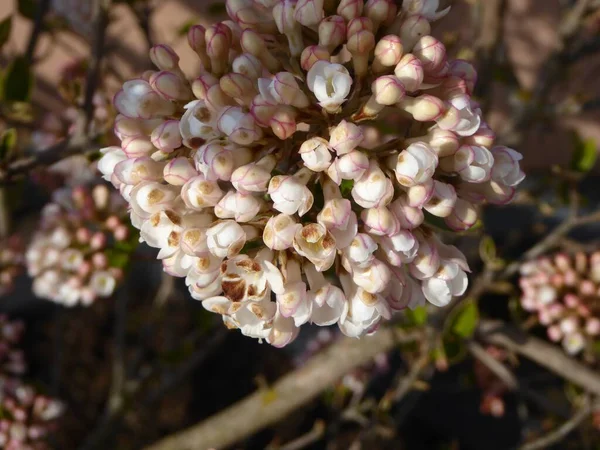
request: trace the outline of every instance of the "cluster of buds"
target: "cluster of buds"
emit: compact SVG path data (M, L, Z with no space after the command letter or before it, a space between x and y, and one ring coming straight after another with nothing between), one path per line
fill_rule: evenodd
M17 235L13 235L0 243L0 296L12 292L14 285L14 281L23 271L24 260L23 251L23 246L21 238Z
M131 239L131 231L127 222L127 217L122 199L103 185L98 185L91 189L80 187L62 191L57 191L54 202L47 205L42 212L42 218L39 228L25 254L26 265L29 275L34 278L33 291L39 297L69 306L80 304L89 305L100 297L108 297L112 295L117 285L123 279L123 268L128 256L127 250Z
M0 316L0 447L7 450L44 450L49 448L44 439L55 428L56 420L63 410L62 405L57 401L37 393L35 388L25 383L21 377L25 370L25 364L22 351L18 347L24 328L22 323L9 321L5 316Z
M506 147L494 147L494 136L471 97L476 77L475 69L465 61L447 61L444 45L429 34L430 22L445 14L438 11L438 0L406 0L399 9L393 0L226 0L230 19L208 27L192 26L188 33L189 44L197 55L201 74L189 83L178 64L179 56L165 44L152 47L150 56L157 69L125 83L113 100L119 113L114 127L122 146L106 148L98 167L130 203L132 223L141 230L142 239L158 249L166 272L185 278L192 296L209 310L222 315L226 325L280 347L294 340L301 325L310 322L323 326L337 324L345 335L357 337L375 330L380 322L400 310L430 302L441 307L466 291L468 266L461 251L438 240L425 219L437 215L452 229L464 231L476 223L479 203L508 203L524 176L519 166L520 154ZM379 131L391 115L399 116L390 135Z
M577 252L574 256L561 253L524 264L521 269L521 277L519 283L522 290L521 305L524 310L536 314L539 324L546 327L548 338L554 342L560 342L567 353L575 355L587 349L593 354L593 343L600 338L600 251L589 255Z

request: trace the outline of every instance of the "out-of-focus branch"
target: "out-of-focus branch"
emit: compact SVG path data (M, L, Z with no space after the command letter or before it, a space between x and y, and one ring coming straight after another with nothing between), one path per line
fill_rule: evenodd
M25 57L28 63L33 62L35 51L37 47L38 42L44 27L44 21L45 17L49 10L50 6L50 0L42 0L38 2L38 7L32 31L28 43L25 55Z
M479 324L478 334L481 339L488 343L502 347L515 352L533 361L567 380L582 387L589 392L600 396L600 375L566 354L560 349L537 338L527 335L519 330L500 322L484 321Z
M488 353L480 344L472 340L468 345L469 352L478 360L483 364L503 382L510 390L514 390L518 389L519 385L518 381L514 374L501 362Z
M375 335L358 340L347 338L342 339L314 357L302 367L284 376L269 390L260 390L208 419L183 431L170 436L148 447L147 450L165 450L169 449L192 450L205 450L209 448L224 448L280 420L290 413L313 399L348 371L369 361L379 353L387 351L399 343L415 341L421 333L408 334L397 329L383 328Z
M595 408L589 396L585 396L583 404L577 412L572 417L557 428L538 439L532 442L525 444L518 449L520 450L533 450L546 449L562 440L588 418Z

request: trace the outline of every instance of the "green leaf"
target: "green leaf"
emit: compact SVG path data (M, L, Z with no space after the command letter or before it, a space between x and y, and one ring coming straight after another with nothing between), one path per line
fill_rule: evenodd
M262 241L260 240L252 240L254 241L250 241L246 242L242 249L240 251L241 254L246 254L252 250L256 249L262 246Z
M354 186L354 180L344 180L341 182L340 189L342 197L347 198L349 197Z
M129 263L130 259L130 255L127 253L112 249L106 251L108 258L110 268L111 267L122 269L125 269Z
M30 99L33 83L33 78L30 65L26 58L21 56L14 59L10 66L9 66L4 79L3 85L4 101L22 102L26 102Z
M479 251L480 257L485 264L490 264L496 261L497 255L497 251L495 243L492 237L488 235L482 237L479 246Z
M0 161L4 161L9 159L13 152L16 146L17 140L17 133L16 129L13 128L5 130L0 137Z
M12 27L12 16L9 16L0 22L0 48L7 42L10 36L11 31Z
M476 302L472 300L466 300L457 309L451 322L451 331L456 335L465 339L472 337L477 327L479 320L479 310Z
M443 349L441 349L443 352L445 357L450 364L455 364L461 361L465 358L467 354L467 350L465 341L455 336L449 335L451 336L446 336L443 340Z
M583 140L577 133L573 133L573 139L575 144L575 148L571 162L571 169L578 172L586 173L593 169L597 160L598 147L594 139L591 138Z
M410 322L411 325L419 326L424 325L427 321L427 317L428 315L426 307L420 306L412 310L407 308L405 315Z
M36 2L33 0L18 0L18 9L19 13L27 18L32 20L35 18L37 10L36 6Z

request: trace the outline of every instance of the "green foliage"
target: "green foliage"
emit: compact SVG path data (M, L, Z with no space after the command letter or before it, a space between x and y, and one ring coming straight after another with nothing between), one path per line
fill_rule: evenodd
M405 313L405 317L407 318L411 326L420 326L424 325L427 321L428 313L426 307L420 306L412 310L408 308Z
M19 56L12 61L5 74L2 85L3 100L10 102L28 102L30 98L33 85L33 77L30 64L24 56Z
M459 305L450 318L450 331L455 335L461 338L467 339L472 337L479 323L479 311L477 303L475 301L467 299L460 305Z
M587 139L583 139L578 133L572 133L575 148L571 162L571 169L578 172L586 173L593 169L597 160L598 147L594 139L591 138Z
M10 36L11 31L12 27L12 16L9 16L0 22L0 49L1 49L3 45L7 42Z
M0 137L0 163L10 159L16 147L17 141L17 132L13 127L4 131Z
M344 180L341 182L340 189L342 197L346 198L350 198L351 192L354 186L354 180Z

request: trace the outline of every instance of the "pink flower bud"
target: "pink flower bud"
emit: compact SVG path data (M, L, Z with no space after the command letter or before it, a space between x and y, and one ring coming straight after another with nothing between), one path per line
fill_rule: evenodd
M600 335L600 319L596 318L597 317L592 317L587 320L585 324L585 330L588 335L592 336L596 336Z
M424 79L424 70L421 61L412 54L405 54L395 67L394 72L395 75L404 86L407 92L413 92L420 89Z
M403 23L400 29L400 33L399 34L404 48L406 52L410 52L421 37L429 35L431 31L431 27L428 20L421 16L409 16Z
M273 250L284 250L293 246L293 239L296 233L302 226L296 222L292 216L280 214L270 218L265 226L263 234L263 241L267 247Z
M478 212L473 204L459 197L456 202L455 206L450 215L445 218L445 222L447 226L456 231L465 231L474 226L478 219Z
M232 174L231 181L236 190L240 191L240 192L249 194L255 192L266 192L268 183L271 178L270 170L266 170L265 168L254 163L238 167Z
M121 143L122 148L127 157L132 158L147 156L155 152L157 150L148 139L144 137L133 137L124 139Z
M481 124L481 116L479 110L472 110L470 97L465 96L451 99L449 104L445 107L442 115L436 119L440 128L452 131L461 136L470 136L476 133Z
M319 137L314 137L304 142L300 148L299 153L306 167L315 172L321 172L327 170L331 164L332 156L329 150L327 141Z
M346 39L346 22L343 17L335 15L324 18L318 26L319 41L319 45L327 48L331 52L344 43Z
M369 55L375 47L375 41L373 32L368 30L363 30L354 34L349 37L346 46L347 50L352 54L352 59L355 75L359 77L362 77L366 75L368 71L368 67Z
M491 151L494 162L491 171L491 178L498 183L508 186L515 186L522 182L525 177L524 173L520 168L519 161L523 158L521 154L514 150L507 147L494 147Z
M203 176L194 177L188 180L181 190L181 196L183 200L188 207L196 210L200 210L209 207L214 207L224 195L218 184L214 181L205 180Z
M403 54L403 47L400 38L395 35L386 35L377 42L374 52L373 71L376 73L384 72L388 67L396 67L401 61Z
M408 204L408 200L404 197L401 197L390 204L390 210L392 211L399 221L402 229L406 229L410 230L416 228L423 223L424 219L423 211L419 208L413 207Z
M295 77L290 72L279 72L274 77L268 87L268 90L272 97L279 103L285 105L290 105L299 108L305 108L309 106L309 102L308 98L300 88Z
M355 182L351 193L353 198L358 204L364 208L375 208L385 206L391 202L394 192L393 186L391 181L383 172L375 160L371 160L367 171Z
M450 74L454 76L458 77L465 81L468 90L468 94L471 95L473 92L475 85L477 81L477 72L473 65L467 61L458 59L454 60L450 63Z
M345 268L350 272L352 272L354 267L364 268L371 264L374 259L373 254L377 248L377 245L370 235L363 233L358 233L352 241L350 245L343 250L343 263Z
M262 137L262 130L257 126L253 116L247 113L244 113L241 107L236 107L232 106L224 109L219 117L217 124L218 130L228 136L231 141L240 145L247 145L257 141Z
M412 144L398 155L397 162L394 170L397 179L400 184L404 186L409 187L425 183L432 177L438 163L438 158L434 151L424 143L418 142Z
M368 0L364 8L365 15L373 22L374 30L378 30L379 26L384 23L389 24L395 18L397 11L397 5L391 0Z
M444 45L438 40L431 36L427 35L420 38L415 45L412 52L421 62L425 71L428 73L434 73L438 71L446 61L446 50Z
M383 292L386 288L391 278L391 272L388 266L383 262L378 259L374 259L369 266L365 268L357 268L353 270L352 277L355 284L369 293L374 294Z
M129 236L129 228L124 225L120 225L114 232L114 238L118 241L125 241Z
M157 92L164 98L171 101L179 101L190 100L192 93L187 83L175 73L167 71L162 71L154 74L150 79L150 83L153 89Z
M220 78L219 84L222 91L227 95L232 98L240 100L244 104L249 105L253 98L257 93L253 80L247 76L237 73L229 73Z
M199 57L203 66L206 71L210 71L211 68L210 59L207 54L206 49L206 41L205 37L206 33L206 29L200 25L195 25L190 28L187 36L189 45L196 53Z
M116 165L114 169L114 173L117 179L123 183L129 185L136 185L144 181L160 181L162 178L164 163L159 163L148 157L138 157L125 160Z
M178 65L179 61L179 57L173 49L167 45L162 44L154 46L150 49L150 58L155 66L162 71L178 71L179 69Z
M337 8L337 14L343 17L347 22L357 17L361 16L364 7L363 0L341 0Z
M124 83L123 87L115 96L113 102L117 110L123 115L130 118L149 119L159 118L170 115L174 113L175 108L173 103L161 97L153 89L147 81L139 79L134 79Z
M358 17L349 21L346 31L346 38L349 39L353 35L361 31L365 30L373 32L373 24L371 20L366 17Z
M349 200L341 198L332 198L326 202L323 208L317 216L317 222L324 226L329 230L338 229L345 229L348 225L350 217L352 212L351 207L351 203Z
M93 250L97 250L101 249L105 247L107 242L107 239L104 233L100 232L97 232L92 235L90 242L90 246Z
M312 45L305 48L302 52L300 59L302 69L308 72L313 65L318 61L324 61L329 62L331 56L328 50L324 46Z
M411 275L418 280L423 280L431 278L437 271L440 266L440 258L438 249L436 245L432 240L417 236L417 240L419 241L419 245L416 258L410 263L409 270Z
M431 198L433 194L434 186L433 179L429 178L426 182L408 188L407 195L407 199L408 205L413 207L422 208Z
M422 122L427 122L436 120L442 115L445 110L443 102L438 98L427 94L416 97L405 97L398 103L398 107L412 115L415 120Z
M405 89L402 83L393 75L386 75L378 78L372 83L371 88L373 95L361 109L357 117L372 117L377 115L384 107L393 105L400 101L405 95Z
M342 120L330 133L329 146L334 149L339 156L349 153L361 144L364 138L363 133L360 127L353 123Z
M324 15L323 6L325 0L298 0L295 7L294 15L294 19L301 24L308 27L318 24L322 19Z
M78 228L76 232L76 238L78 242L83 244L88 243L91 237L91 232L89 229L85 228Z
M433 193L431 197L424 206L424 209L434 216L446 218L451 215L457 202L457 193L452 185L434 180L434 186Z
M214 212L218 218L225 219L234 218L238 222L247 222L256 217L263 203L258 198L251 195L242 194L233 190L227 193L219 202L215 207Z
M253 55L249 53L243 53L235 58L232 63L232 68L233 72L243 75L253 80L260 78L263 74L263 66L260 60Z
M208 28L205 34L207 56L210 58L212 71L215 75L219 75L225 72L228 60L228 52L232 45L232 34L231 29L222 23L217 23Z
M242 49L246 52L251 54L256 57L266 66L269 71L273 72L277 71L280 66L280 64L267 48L264 39L255 31L250 29L246 29L242 32L241 41Z
M378 236L393 235L400 231L400 223L393 213L387 207L381 207L377 208L371 208L363 210L361 214L361 218L364 224L365 229L369 234Z
M165 153L169 153L182 146L182 138L180 132L179 120L167 120L162 123L152 131L151 138L152 145Z
M213 181L216 180L221 180L228 181L231 177L234 166L234 159L231 151L228 150L217 144L206 144L199 148L194 157L196 168L204 175L205 179Z
M454 155L457 151L459 147L459 139L453 132L436 128L432 128L427 135L408 139L404 142L411 144L421 142L428 144L435 152L439 158L441 158Z
M206 100L209 89L214 86L219 84L219 79L209 73L201 75L192 82L192 90L195 97L201 100Z
M179 157L171 160L164 168L163 176L165 181L170 184L176 186L182 186L192 178L198 175L198 173L186 157Z
M559 342L563 339L563 334L559 326L555 325L553 326L548 327L547 332L548 338L553 342Z
M496 138L496 134L484 123L482 123L479 129L473 135L465 137L462 142L467 145L475 145L482 146L488 148L493 147Z
M328 168L327 173L334 182L339 185L343 179L354 180L361 178L369 167L369 161L367 156L363 153L357 150L352 151L343 155L335 160L333 164Z
M238 104L221 89L220 84L211 86L206 93L205 103L212 111L216 112L220 112L221 109L228 106L237 106Z
M232 220L224 220L209 228L206 233L207 239L207 244L210 252L214 255L222 258L227 257L231 257L238 254L246 243L246 234L243 228L236 222Z
M285 214L290 215L298 213L299 216L302 216L310 210L313 204L314 198L309 189L294 176L274 176L269 183L268 193L273 201L273 208Z

